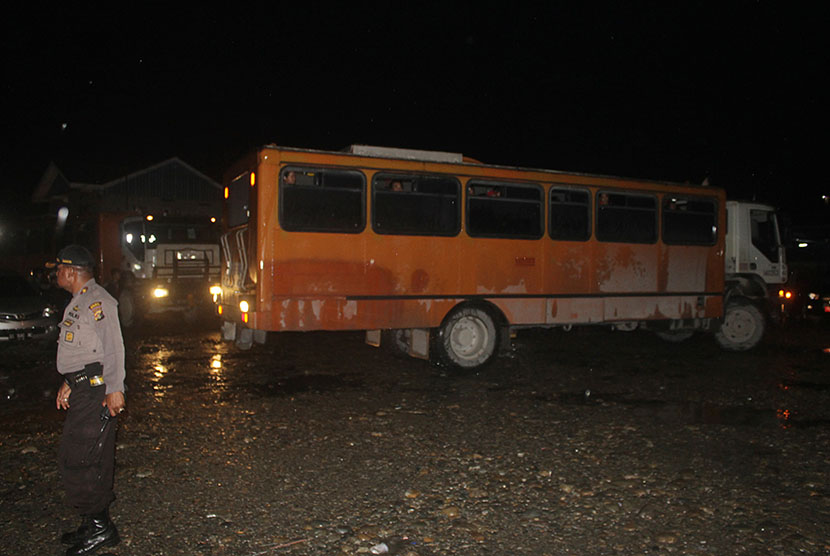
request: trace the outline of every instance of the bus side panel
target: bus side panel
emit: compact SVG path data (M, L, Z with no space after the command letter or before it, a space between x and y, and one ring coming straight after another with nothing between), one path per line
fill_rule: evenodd
M444 317L461 299L349 299L341 297L300 298L292 297L274 297L272 311L253 314L251 324L254 328L270 330L299 331L324 330L359 330L385 328L431 328L439 326Z
M585 297L581 298L558 298L548 299L546 305L546 318L545 322L551 324L579 324L603 322L604 318L604 299L597 297Z
M543 290L542 273L544 265L542 242L538 240L517 240L478 238L474 239L466 236L458 239L460 247L458 257L461 263L459 270L459 280L461 284L461 293L479 295L495 294L502 295L526 295L541 294ZM520 317L520 322L541 322L543 313L540 308L532 317ZM529 321L525 318L534 319Z
M673 292L708 292L707 281L710 247L688 246L664 245L661 254L660 291Z
M618 293L651 292L657 291L658 257L658 248L656 244L597 243L595 247L596 259L596 269L595 276L597 292L613 294Z

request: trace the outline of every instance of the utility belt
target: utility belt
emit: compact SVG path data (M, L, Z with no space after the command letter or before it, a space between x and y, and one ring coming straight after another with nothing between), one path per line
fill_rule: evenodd
M73 388L81 384L88 382L91 387L99 386L104 384L103 375L102 377L103 367L100 362L95 362L86 365L82 370L75 372L63 375L64 380L69 387Z

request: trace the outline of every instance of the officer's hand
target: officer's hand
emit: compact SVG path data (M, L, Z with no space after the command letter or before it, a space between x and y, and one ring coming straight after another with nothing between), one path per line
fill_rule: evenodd
M123 392L114 392L107 395L102 405L106 406L109 410L111 416L116 416L125 409L125 398Z
M58 410L62 409L67 410L69 409L69 404L68 402L71 391L71 388L64 382L62 382L58 390L56 398L56 406Z

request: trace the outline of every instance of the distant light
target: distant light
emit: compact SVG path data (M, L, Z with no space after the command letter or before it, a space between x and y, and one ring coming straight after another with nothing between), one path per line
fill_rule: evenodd
M66 207L62 207L58 210L57 215L59 220L65 222L68 217L69 213L69 209Z
M246 300L242 300L239 304L240 311L243 313L247 313L249 310L249 304Z
M250 175L250 185L253 187L255 185L256 181L256 175L253 171Z
M158 287L153 290L153 296L157 298L161 298L169 296L169 292L170 291L165 288L162 287Z
M210 220L211 223L215 223L216 222L216 218L215 217L211 217Z
M226 186L224 189L224 198L227 199L229 198L229 188Z
M130 244L132 243L134 237L132 233L127 233L125 237L127 243Z
M808 243L804 242L801 242L797 244L799 248L804 248L808 247Z
M148 214L146 217L147 222L148 221L152 221L154 218L152 214Z

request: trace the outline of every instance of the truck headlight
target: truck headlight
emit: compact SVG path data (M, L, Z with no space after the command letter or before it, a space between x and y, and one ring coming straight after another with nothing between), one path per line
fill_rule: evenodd
M247 300L241 300L239 304L240 311L243 313L247 313L249 310L249 304Z
M223 292L221 286L217 285L214 285L210 287L209 292L211 294L217 296L215 295L219 295Z
M166 288L162 287L156 287L153 291L152 293L155 298L163 298L168 296L170 291Z

